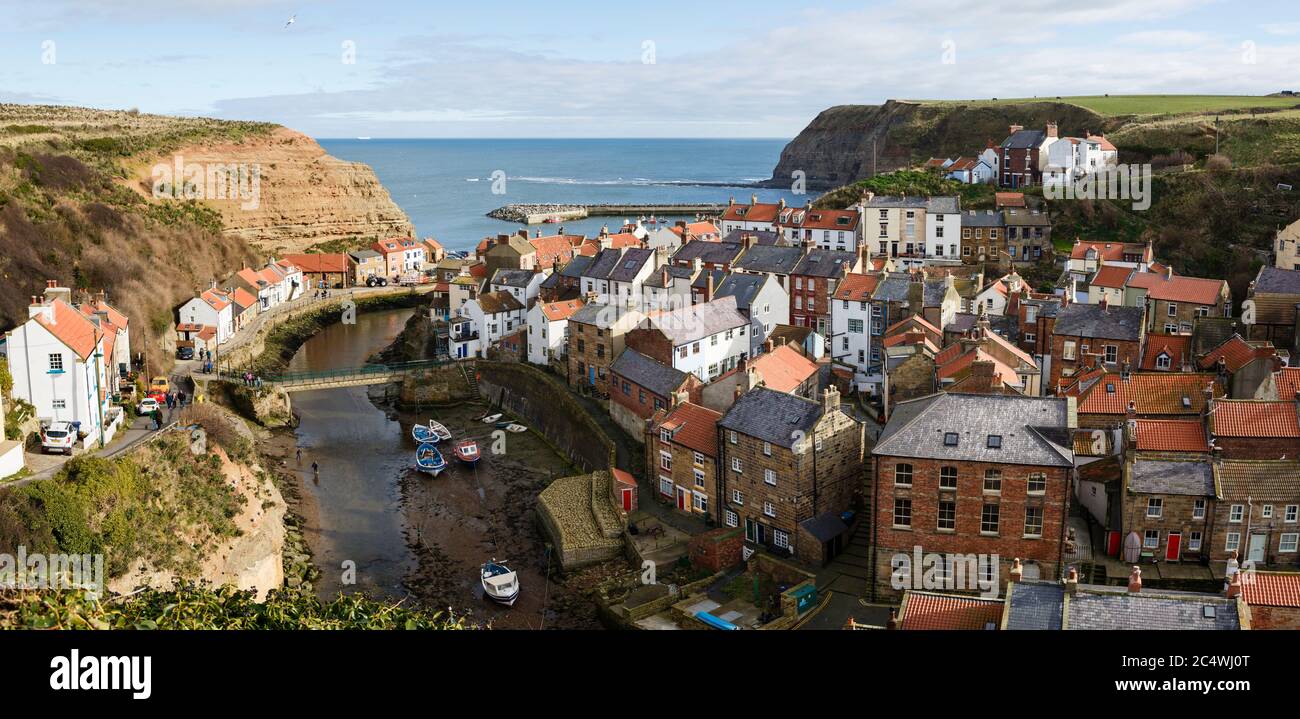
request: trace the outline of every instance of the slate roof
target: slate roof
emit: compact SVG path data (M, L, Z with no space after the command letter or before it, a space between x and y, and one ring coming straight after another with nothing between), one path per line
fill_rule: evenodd
M672 394L679 389L690 375L663 364L629 347L621 353L611 366L612 372L663 398L671 398Z
M1018 582L1012 584L1009 600L1009 611L1006 618L1005 630L1061 630L1064 602L1064 591L1059 585L1033 582Z
M821 403L760 386L741 395L719 422L719 427L763 440L778 446L789 448L793 446L796 432L805 433L810 431L822 416L822 407Z
M505 268L498 268L494 274L490 282L491 285L502 285L510 287L526 288L530 282L534 279L535 273L530 270L526 270Z
M594 261L594 256L579 255L575 255L556 275L568 278L577 278L581 277Z
M959 196L937 196L933 197L913 196L876 196L867 201L865 208L872 209L903 208L912 209L925 209L928 213L945 214L961 213Z
M1128 485L1129 491L1146 494L1164 494L1198 496L1216 496L1212 467L1209 461L1174 461L1138 459L1133 462Z
M709 302L679 308L671 311L657 313L648 318L649 326L660 331L677 347L723 331L748 325L748 320L739 314L735 297L728 296L716 299Z
M654 250L643 248L635 247L625 250L616 265L609 273L608 279L612 281L625 282L632 282L647 262L654 261Z
M1293 501L1300 496L1300 461L1290 460L1241 460L1225 459L1216 465L1221 497L1225 499L1243 499L1249 496L1255 502L1281 501Z
M1076 303L1068 305L1059 311L1053 333L1057 335L1136 342L1140 339L1144 317L1144 307L1106 306Z
M909 591L905 593L899 627L903 630L981 630L998 627L1001 623L1004 604L1001 600L950 594Z
M782 239L779 233L769 230L753 230L737 229L730 232L721 238L721 242L741 244L745 236L754 236L756 245L782 245Z
M618 317L618 313L607 304L599 303L588 303L570 316L569 321L572 322L606 328L610 327Z
M823 543L831 540L847 531L848 527L840 518L840 512L832 510L800 522L800 526L814 538Z
M1046 137L1046 133L1042 130L1033 130L1023 129L1009 135L1001 144L1001 147L1007 149L1026 149L1035 148L1042 144Z
M884 302L902 302L907 301L911 282L909 276L904 273L888 273L880 279L872 296L873 300Z
M1265 265L1259 270L1254 285L1254 292L1259 293L1284 294L1293 294L1300 295L1300 271L1283 269Z
M747 250L733 263L733 267L751 272L759 272L789 275L796 268L803 256L804 251L802 247L798 247L771 245L754 245Z
M736 301L737 309L742 312L748 312L750 304L768 279L766 276L740 273L730 273L721 283L716 286L713 298L734 297Z
M819 249L812 249L799 262L792 273L798 275L829 278L842 276L846 271L844 267L845 263L852 269L857 259L857 253L848 251L834 251Z
M875 455L1044 466L1073 467L1073 455L1068 437L1058 442L1048 438L1048 430L1065 430L1068 423L1066 399L1060 398L942 393L899 403L873 451ZM957 446L944 445L947 433L957 433ZM989 436L1001 436L1001 448L989 448Z
M683 244L671 257L671 262L690 264L697 258L704 264L722 264L729 265L736 260L744 248L742 244L729 242L694 241Z
M594 256L589 264L581 272L581 276L596 279L609 279L610 274L618 267L622 251L610 248L602 250Z
M1001 227L1005 224L1003 218L1003 213L990 210L970 210L962 215L961 221L963 229L967 227Z

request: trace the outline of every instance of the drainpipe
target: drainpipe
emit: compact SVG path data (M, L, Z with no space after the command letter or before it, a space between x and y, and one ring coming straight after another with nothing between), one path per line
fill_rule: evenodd
M873 602L877 601L877 566L878 544L878 529L879 521L877 521L879 496L879 490L881 482L879 457L873 454L872 458L873 466L873 497L871 505L872 516L870 518L872 535L870 557L871 574L870 579L870 595Z

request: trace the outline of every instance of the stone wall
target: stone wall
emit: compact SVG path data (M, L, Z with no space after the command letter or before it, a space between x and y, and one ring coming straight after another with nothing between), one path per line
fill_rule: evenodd
M614 444L590 415L587 410L558 379L529 364L477 361L478 386L484 399L492 406L498 406L523 420L547 439L556 449L584 472L613 466Z
M443 405L475 401L480 398L466 379L466 372L471 373L477 371L474 365L450 364L429 368L409 374L402 384L399 396L399 403L403 406Z

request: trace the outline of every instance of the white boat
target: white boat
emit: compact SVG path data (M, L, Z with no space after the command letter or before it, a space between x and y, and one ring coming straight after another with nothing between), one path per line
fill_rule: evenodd
M513 606L519 595L520 587L517 573L507 567L505 562L499 562L495 560L482 564L481 571L481 581L485 595L488 599L506 606Z
M445 426L438 422L431 420L429 422L429 427L440 440L451 440L452 434Z
M527 427L523 425L515 423L507 425L506 429L511 432L517 433L521 433L527 431Z
M482 422L486 424L490 424L494 423L499 420L502 415L499 413L486 416L482 418Z

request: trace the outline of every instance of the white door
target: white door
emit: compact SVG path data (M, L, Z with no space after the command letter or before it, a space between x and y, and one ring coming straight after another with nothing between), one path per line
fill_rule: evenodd
M1263 563L1265 558L1265 550L1267 543L1267 534L1250 534L1248 553L1247 560L1256 563Z

